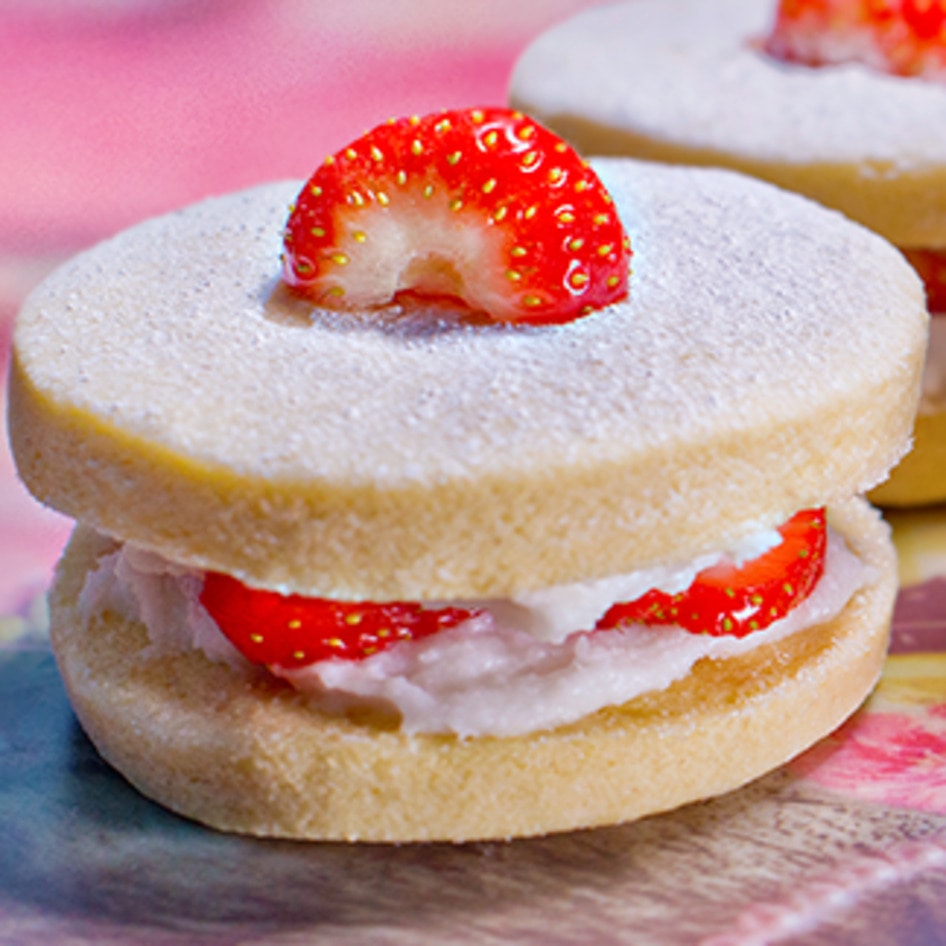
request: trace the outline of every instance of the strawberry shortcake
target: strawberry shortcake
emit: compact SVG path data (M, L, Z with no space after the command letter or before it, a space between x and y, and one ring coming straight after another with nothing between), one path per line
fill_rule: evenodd
M77 717L103 756L145 794L184 815L221 829L278 837L385 841L502 839L621 822L733 789L783 763L844 720L870 691L883 662L897 577L888 529L860 495L880 482L908 448L928 332L921 283L887 241L813 202L728 171L668 168L615 158L587 162L528 115L489 107L388 122L328 158L307 182L270 183L145 222L65 263L29 296L15 325L8 421L18 471L37 498L79 520L59 566L50 600L52 645Z
M946 0L635 0L585 11L538 37L517 62L511 81L510 98L564 136L583 153L623 155L664 162L720 166L748 173L815 199L872 228L899 247L925 280L930 312L946 314ZM872 497L888 505L916 505L946 498L946 320L934 318L923 396L916 424L914 450Z

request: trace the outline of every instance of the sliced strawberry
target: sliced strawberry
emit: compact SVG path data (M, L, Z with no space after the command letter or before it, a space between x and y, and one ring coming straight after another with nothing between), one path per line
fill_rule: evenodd
M340 602L249 588L236 579L220 573L207 573L200 600L220 629L250 662L293 669L333 657L354 660L362 659L403 640L416 640L457 625L475 615L475 611L458 608L424 609L418 604L399 602L381 604Z
M206 574L200 600L220 629L250 662L293 669L331 658L360 660L402 641L421 639L455 626L483 612L461 607L425 608L416 602L347 602L253 589L225 574L211 572ZM782 543L740 567L724 562L700 572L687 591L672 595L655 589L632 602L614 604L595 625L596 632L628 624L677 625L694 632L741 637L764 628L787 613L808 596L823 572L826 541L826 517L823 508L796 513L780 530Z
M318 304L342 309L385 306L406 290L425 295L454 297L497 321L554 323L572 320L626 296L631 248L608 193L596 175L569 145L528 117L501 107L439 112L422 118L396 119L375 128L324 162L300 192L285 229L283 264L286 283Z
M773 30L765 44L766 50L775 57L814 66L852 62L862 62L873 68L901 76L917 76L946 82L946 0L780 0Z
M826 518L824 509L800 511L780 529L781 543L740 567L728 562L720 563L701 572L686 591L674 595L653 589L632 602L614 605L599 621L596 629L608 629L624 624L677 625L693 632L741 637L764 628L785 615L808 596L823 572L826 541Z
M931 313L938 314L946 314L946 250L923 250L914 249L903 251L907 259L917 272L924 283L928 307Z

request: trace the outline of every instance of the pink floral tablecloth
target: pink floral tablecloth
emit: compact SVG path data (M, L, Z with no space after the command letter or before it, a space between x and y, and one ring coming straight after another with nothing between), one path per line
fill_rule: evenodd
M0 468L0 944L368 944L486 943L597 944L928 944L946 942L946 514L934 509L893 517L903 576L891 655L877 694L853 720L791 765L738 793L635 825L513 844L390 848L274 843L222 836L184 822L142 799L102 763L73 721L44 638L43 592L70 525L28 498L4 449ZM590 1L347 0L0 0L0 344L5 365L11 325L24 294L52 267L71 253L148 215L266 179L306 176L323 156L382 118L456 105L503 103L512 61L532 35Z

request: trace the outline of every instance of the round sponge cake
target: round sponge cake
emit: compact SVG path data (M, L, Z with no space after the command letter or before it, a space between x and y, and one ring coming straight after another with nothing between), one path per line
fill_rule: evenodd
M590 8L537 37L516 63L510 86L510 99L587 154L618 154L675 163L730 167L804 194L841 211L902 247L946 248L946 93L939 83L890 76L857 64L818 68L783 63L766 54L761 46L775 19L776 0L636 0Z
M173 656L149 656L146 628L103 609L86 615L76 604L87 573L114 543L80 526L61 563L51 597L52 640L64 682L81 723L102 754L142 792L178 812L221 829L268 836L368 841L471 840L542 834L629 820L733 789L784 762L836 726L860 704L880 674L896 587L895 559L887 527L864 501L851 501L831 511L831 521L875 576L835 619L726 661L705 660L670 688L594 714L572 725L526 736L465 739L447 736L409 735L371 721L330 717L311 709L299 694L267 675L249 678L194 651Z
M635 249L629 299L567 325L529 328L463 320L450 308L340 316L289 301L279 286L280 236L297 183L276 184L210 201L142 225L78 257L50 277L26 302L16 327L10 381L10 437L20 474L36 497L80 521L189 565L228 572L256 585L339 597L410 600L484 597L630 571L654 562L686 560L807 507L844 500L879 483L906 449L917 400L928 325L919 280L897 252L879 237L812 202L729 172L600 160L594 165L612 194Z

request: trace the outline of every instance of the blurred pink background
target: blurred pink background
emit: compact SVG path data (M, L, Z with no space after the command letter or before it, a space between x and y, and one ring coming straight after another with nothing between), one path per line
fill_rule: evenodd
M5 366L11 322L27 291L54 265L68 255L143 218L206 196L281 177L306 177L325 155L387 117L463 105L504 103L511 66L519 52L538 32L592 0L533 0L519 4L501 0L404 0L68 0L0 0L0 341ZM70 524L38 507L16 481L8 451L0 450L0 612L21 611L43 588Z

